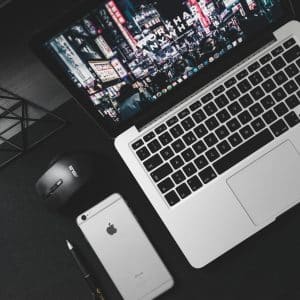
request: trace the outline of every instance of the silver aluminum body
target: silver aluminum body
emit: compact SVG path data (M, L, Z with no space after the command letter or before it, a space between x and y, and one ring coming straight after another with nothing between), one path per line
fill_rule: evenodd
M121 196L117 194L114 194L79 216L77 219L77 223L96 254L122 296L126 300L151 300L158 296L172 287L174 283L170 274L150 242L131 211ZM86 220L81 219L84 214Z
M265 211L253 217L259 210L255 203L251 206L249 199L245 199L245 203L241 202L234 190L237 184L245 190L251 191L250 183L243 180L243 174L237 178L233 177L257 161L261 161L262 165L258 165L253 169L270 168L268 174L272 172L271 167L274 162L280 170L280 164L295 164L295 153L300 154L300 125L295 127L229 170L209 184L173 207L169 207L143 166L138 160L130 146L134 141L155 128L163 121L168 119L219 85L249 65L255 60L274 48L279 43L293 36L300 43L300 22L292 21L283 26L274 33L275 41L259 51L238 65L191 97L185 100L140 131L133 127L126 131L115 140L116 148L164 223L191 265L196 268L203 267L274 221L280 215L298 203L300 198L300 186L293 190L293 195L286 194L274 207L269 214ZM272 207L272 187L268 186L260 194L260 198L267 202L266 208ZM296 168L291 171L290 177L300 178ZM256 174L249 169L245 178L249 179ZM280 154L287 156L282 162L277 162ZM299 195L298 199L291 199L295 194ZM274 155L267 155L278 149ZM278 181L285 178L277 177ZM291 152L293 158L288 158ZM259 160L264 156L266 160ZM259 189L259 182L255 187ZM300 111L296 112L300 115Z

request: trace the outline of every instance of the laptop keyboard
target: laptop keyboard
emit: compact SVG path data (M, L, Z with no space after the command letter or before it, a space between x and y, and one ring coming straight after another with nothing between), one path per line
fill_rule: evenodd
M300 49L295 40L291 38L265 55L231 78L163 123L131 145L137 156L170 206L173 206L208 184L238 163L298 124L300 120L294 110L300 103Z

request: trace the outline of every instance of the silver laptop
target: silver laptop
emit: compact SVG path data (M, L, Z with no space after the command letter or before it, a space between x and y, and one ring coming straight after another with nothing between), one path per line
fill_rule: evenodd
M282 214L300 202L300 46L300 24L293 19L293 11L289 1L269 0L247 0L199 1L195 0L149 1L115 1L99 1L94 6L82 8L36 38L35 48L40 56L66 85L78 101L89 113L101 128L114 140L116 148L167 228L192 266L201 268L274 221Z

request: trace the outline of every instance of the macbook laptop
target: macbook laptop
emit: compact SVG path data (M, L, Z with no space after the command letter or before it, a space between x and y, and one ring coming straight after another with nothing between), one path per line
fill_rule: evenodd
M170 1L104 0L86 3L35 37L33 44L36 53L69 90L75 98L105 133L113 139L117 150L191 265L197 268L201 268L277 219L280 215L300 202L300 125L300 24L294 20L293 10L290 1L268 0L174 0Z

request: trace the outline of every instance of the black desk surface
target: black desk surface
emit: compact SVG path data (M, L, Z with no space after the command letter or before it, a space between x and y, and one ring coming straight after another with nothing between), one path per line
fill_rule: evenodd
M291 300L300 299L300 207L298 206L281 217L274 223L203 269L195 270L189 265L157 215L114 149L111 141L107 140L93 123L72 101L62 106L58 112L73 123L72 124L0 172L0 260L1 264L0 279L0 300L16 299L21 300L80 300L91 299L89 292L78 271L65 245L65 239L70 239L78 248L93 271L109 300L121 299L109 278L77 228L74 217L77 212L74 210L72 215L49 213L35 193L34 183L43 172L52 158L58 153L79 149L96 151L107 156L113 163L111 167L105 167L99 175L99 183L100 189L82 199L81 209L88 208L88 203L102 200L108 193L120 192L138 217L143 228L175 278L175 287L159 299L222 300L258 299L269 300ZM300 4L294 0L297 9L300 12Z
M66 248L65 239L69 239L76 244L96 275L107 296L107 299L120 299L116 290L75 224L74 216L49 213L34 192L34 183L44 170L48 163L56 154L64 151L81 149L94 150L107 155L114 162L111 168L105 168L99 175L99 184L101 188L92 198L101 201L107 193L118 192L123 195L138 217L142 226L174 276L176 283L175 288L161 297L161 299L202 299L206 300L263 299L282 299L289 300L300 299L300 237L299 233L300 223L300 206L283 215L278 221L201 270L195 270L189 265L133 178L113 148L111 141L105 139L92 121L72 101L59 108L59 113L74 123L63 130L29 153L0 172L0 188L1 192L0 207L0 255L1 259L0 300L16 299L25 300L61 300L90 299L88 290ZM82 200L84 210L91 195Z

